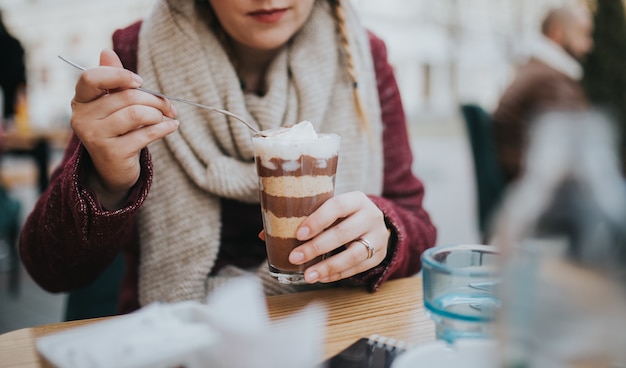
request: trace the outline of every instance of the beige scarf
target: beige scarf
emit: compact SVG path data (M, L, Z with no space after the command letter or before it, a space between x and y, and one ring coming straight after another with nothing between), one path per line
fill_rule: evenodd
M373 139L361 128L355 109L352 90L337 41L334 21L326 1L317 0L311 17L285 50L276 57L267 73L268 93L262 97L246 95L242 92L237 75L219 42L196 12L192 0L171 0L172 12L165 0L158 0L151 14L142 26L139 40L138 71L145 81L144 86L171 95L232 111L263 129L293 124L305 119L311 121L318 132L335 132L343 138L336 182L336 193L358 190L379 195L382 189L382 128L375 76L367 35L358 22L352 9L346 9L355 61ZM149 146L154 166L154 176L151 190L140 212L139 223L141 246L139 277L139 295L142 306L154 301L204 300L207 293L207 276L213 267L220 245L220 196L246 202L258 202L258 184L254 165L250 131L241 123L216 113L177 103L178 117L181 124L177 132Z

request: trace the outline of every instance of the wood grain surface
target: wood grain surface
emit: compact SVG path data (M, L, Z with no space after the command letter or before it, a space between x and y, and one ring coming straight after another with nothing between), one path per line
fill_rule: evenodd
M327 310L327 319L324 354L325 359L339 352L361 337L368 337L373 334L383 335L408 342L416 345L435 340L434 324L424 312L422 293L422 279L417 276L385 282L377 292L370 293L361 288L348 289L344 288L330 289L267 297L267 304L270 316L276 322L314 302ZM0 367L44 367L48 366L37 352L35 346L36 339L49 334L92 323L106 319L101 318L44 325L22 329L0 335Z

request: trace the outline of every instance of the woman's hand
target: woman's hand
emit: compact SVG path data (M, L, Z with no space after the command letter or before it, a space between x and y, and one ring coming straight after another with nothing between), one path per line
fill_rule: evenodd
M289 258L290 262L294 264L303 264L321 255L326 254L344 245L346 249L306 269L304 276L307 283L324 282L332 282L352 276L370 269L380 264L386 257L389 237L389 233L385 224L382 211L362 192L352 192L336 196L327 201L304 221L297 232L298 239L306 242L292 251ZM368 245L373 248L373 252L369 249Z
M95 169L90 175L88 184L96 193L103 206L111 210L121 207L130 188L137 182L141 171L139 159L141 150L149 144L175 131L179 124L175 119L175 110L169 101L135 89L142 84L141 78L130 71L124 69L118 56L111 50L102 50L100 57L100 66L84 71L76 85L76 92L71 104L72 108L71 126L89 153Z

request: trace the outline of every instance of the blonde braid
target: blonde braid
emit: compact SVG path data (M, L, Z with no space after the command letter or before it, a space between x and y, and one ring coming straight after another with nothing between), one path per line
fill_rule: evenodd
M361 124L366 131L371 134L369 123L365 110L362 98L359 92L357 75L348 35L348 30L346 24L346 19L344 10L341 4L341 0L328 0L332 10L336 23L337 29L340 39L340 45L343 52L346 64L346 71L353 85L354 100L357 113Z

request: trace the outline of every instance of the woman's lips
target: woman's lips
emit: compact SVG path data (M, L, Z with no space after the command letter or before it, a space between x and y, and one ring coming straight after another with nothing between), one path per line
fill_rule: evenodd
M289 9L285 8L281 9L277 9L259 10L252 12L248 13L248 15L257 21L264 23L273 23L279 21Z

